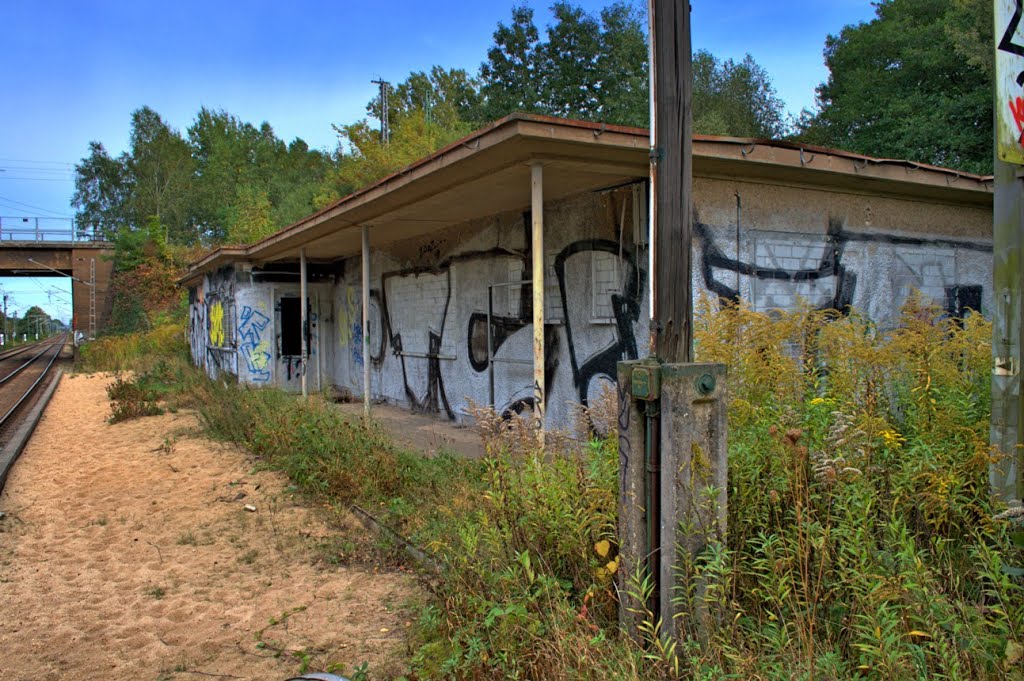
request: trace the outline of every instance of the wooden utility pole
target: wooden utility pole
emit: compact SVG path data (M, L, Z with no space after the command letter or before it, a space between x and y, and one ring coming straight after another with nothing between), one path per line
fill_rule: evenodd
M652 96L653 100L651 130L653 140L652 159L652 236L654 275L652 298L656 356L660 360L671 363L692 362L692 294L691 271L692 217L692 95L690 9L689 0L651 0L649 8L652 34Z
M725 540L727 501L727 457L724 364L692 364L692 296L691 273L692 221L692 145L690 24L689 3L676 0L650 0L651 73L651 307L654 357L617 364L619 407L620 501L619 534L621 562L619 577L624 594L619 616L626 629L638 634L646 612L660 622L660 636L671 639L679 634L680 612L678 558L683 551L693 560L713 542ZM707 611L697 603L686 624L691 631L708 632ZM652 588L647 602L639 604L629 590L630 582L647 580Z

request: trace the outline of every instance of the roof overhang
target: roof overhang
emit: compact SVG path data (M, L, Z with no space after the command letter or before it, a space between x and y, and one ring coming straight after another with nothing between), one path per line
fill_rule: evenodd
M332 261L360 252L362 226L368 226L373 244L380 245L418 236L478 218L526 209L530 206L530 165L540 162L544 167L544 201L622 185L649 177L649 131L642 129L514 113L250 246L221 248L192 264L180 283L188 285L204 273L241 259L256 264L296 259L301 247L313 261ZM694 136L694 175L906 198L953 204L991 205L991 178L906 162L872 158L849 153L784 142L733 138Z

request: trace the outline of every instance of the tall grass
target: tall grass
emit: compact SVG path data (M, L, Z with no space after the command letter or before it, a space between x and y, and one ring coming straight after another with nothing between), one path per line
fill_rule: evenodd
M183 322L174 321L162 324L148 331L119 335L105 336L83 344L79 349L78 362L79 368L84 371L147 371L159 363L169 360L187 362L189 350L187 345L185 326Z
M954 322L912 297L895 329L885 332L855 312L845 316L807 310L769 315L703 303L694 325L698 359L728 364L729 416L729 527L727 539L694 558L681 556L677 567L678 641L632 641L618 629L616 521L618 462L614 432L580 451L540 450L528 430L481 411L489 458L483 463L424 458L395 447L380 430L349 419L320 399L304 402L274 390L252 390L201 379L182 381L210 434L244 444L267 464L284 470L305 490L329 501L373 506L436 558L443 578L429 582L434 598L423 611L412 644L411 678L525 678L978 679L1021 678L1024 628L1021 527L991 504L987 468L997 455L988 445L990 325L978 315Z
M1014 660L1024 632L1024 590L1003 566L1024 564L1008 523L994 521L986 475L996 453L988 447L990 326L980 315L951 321L913 296L904 308L899 327L885 334L857 313L844 317L807 310L768 317L742 308L716 312L705 305L696 334L699 357L729 364L729 541L689 564L680 560L681 584L693 584L698 576L720 586L699 597L718 614L711 645L698 646L701 636L684 617L682 654L695 668L750 678L1000 678L1020 671ZM698 596L686 590L678 596L691 613Z

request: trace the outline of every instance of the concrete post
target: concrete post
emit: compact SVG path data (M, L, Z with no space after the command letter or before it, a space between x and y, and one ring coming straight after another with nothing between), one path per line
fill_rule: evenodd
M362 225L361 276L362 336L363 350L362 354L363 362L363 394L364 420L369 421L371 411L370 356L369 303L370 269L369 237L368 226Z
M1021 226L1024 222L1024 188L1021 167L1001 160L997 157L994 164L995 194L993 209L993 328L992 351L993 355L991 433L991 441L1005 456L990 466L990 486L994 496L1004 501L1022 500L1024 493L1022 457L1024 438L1024 404L1021 400L1022 372L1021 326L1024 315L1024 269L1021 265L1024 248Z
M727 515L727 423L725 389L726 367L721 364L677 364L662 366L660 450L661 479L661 558L660 599L665 635L676 636L679 610L675 597L680 584L678 571L674 567L682 556L692 560L715 541L725 541ZM707 610L699 600L703 592L703 585L697 585L697 604L691 615L697 619L696 626L703 631L709 631Z
M308 392L307 380L308 340L307 277L307 266L305 248L299 248L300 262L300 306L301 332L300 336L301 348L301 390L303 398L308 398Z
M537 424L539 441L543 447L544 440L546 387L544 381L545 354L544 331L544 291L544 233L543 198L543 165L539 163L532 163L531 168L532 278L533 330L534 417Z
M676 568L682 557L695 558L713 541L725 541L727 513L727 439L725 366L721 364L663 364L653 359L618 363L620 486L619 540L620 544L620 592L623 596L619 622L634 633L645 609L661 619L663 636L675 637L680 607L676 602L681 578ZM647 576L656 587L648 604L634 599L636 581ZM699 599L702 585L697 584L697 602L692 613L697 629L706 630L708 614Z

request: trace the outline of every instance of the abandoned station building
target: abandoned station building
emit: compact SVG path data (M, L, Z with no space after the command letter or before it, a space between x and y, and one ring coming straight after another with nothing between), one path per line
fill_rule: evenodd
M647 130L513 114L253 245L220 248L192 265L182 282L189 287L191 354L211 376L234 376L239 382L298 390L303 379L311 391L330 388L361 397L367 366L370 398L462 421L468 400L506 412L531 410L538 376L549 428L567 422L572 403L585 403L614 380L616 361L646 355L649 335L647 190L649 141ZM883 327L890 326L913 288L957 315L967 308L984 311L992 306L992 179L946 169L782 142L697 136L693 141L694 293L742 299L758 310L792 307L801 298L820 308L859 308ZM303 333L300 293L306 276L308 333ZM369 339L363 339L363 300L368 314ZM534 320L542 327L535 355ZM369 261L367 284L363 283L363 256Z

